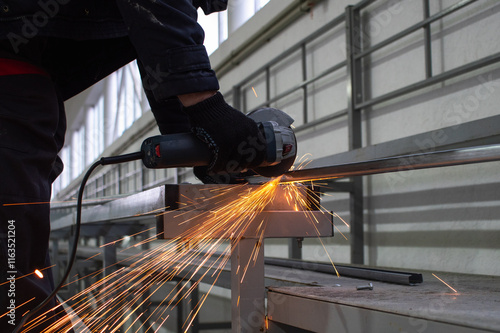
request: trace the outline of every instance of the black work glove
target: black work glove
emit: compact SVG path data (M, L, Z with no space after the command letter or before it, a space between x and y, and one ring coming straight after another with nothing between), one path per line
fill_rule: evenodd
M265 157L265 141L256 123L239 111L227 104L220 92L199 103L184 109L192 125L192 130L200 140L206 143L213 153L212 162L206 167L196 167L194 171L196 176L205 183L232 183L235 177L247 168L260 165Z

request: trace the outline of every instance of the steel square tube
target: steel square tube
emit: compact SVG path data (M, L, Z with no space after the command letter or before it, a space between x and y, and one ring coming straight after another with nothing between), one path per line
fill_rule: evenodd
M245 229L241 233L237 233L240 237L258 239L262 237L258 227L263 220L265 224L263 238L269 238L329 237L333 236L333 227L332 216L329 212L315 211L302 212L290 211L264 211L257 214ZM196 241L197 230L203 231L207 220L210 218L210 212L204 211L192 211L188 212L172 211L159 216L157 228L159 239L171 239L187 237ZM230 239L231 235L226 229L220 228L209 234L208 238L215 238ZM207 238L206 232L204 232L202 237Z

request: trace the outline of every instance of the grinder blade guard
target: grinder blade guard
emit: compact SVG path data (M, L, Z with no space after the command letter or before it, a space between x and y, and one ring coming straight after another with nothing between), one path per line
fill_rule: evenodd
M291 127L294 119L284 112L278 109L272 108L262 108L246 114L248 117L258 123L264 133L266 140L266 163L258 167L254 167L252 170L262 176L267 177L276 177L280 176L289 170L294 163L297 152L297 144L295 135Z

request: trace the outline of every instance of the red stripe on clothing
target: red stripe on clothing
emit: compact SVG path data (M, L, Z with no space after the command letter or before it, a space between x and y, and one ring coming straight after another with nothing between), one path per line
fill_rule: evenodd
M48 73L42 69L36 66L26 62L17 60L4 58L0 58L0 76L12 75L27 74L38 74L48 76Z

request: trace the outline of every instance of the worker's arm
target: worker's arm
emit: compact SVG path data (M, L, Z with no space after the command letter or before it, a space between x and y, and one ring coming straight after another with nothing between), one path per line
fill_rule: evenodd
M219 87L218 81L214 72L211 68L208 55L203 44L204 38L204 32L197 22L197 9L195 5L203 5L219 1L198 1L186 0L177 0L173 1L161 0L154 1L146 0L116 0L128 30L130 39L144 68L145 74L143 84L151 90L156 100L160 101L175 96L203 91L217 91Z

